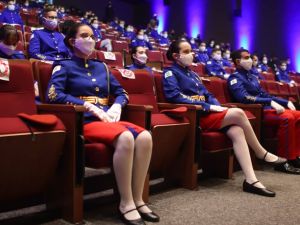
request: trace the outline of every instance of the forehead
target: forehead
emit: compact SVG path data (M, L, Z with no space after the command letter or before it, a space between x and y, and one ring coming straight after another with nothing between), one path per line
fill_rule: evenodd
M181 42L179 45L180 52L181 51L190 50L191 49L191 45L187 42L183 41L185 42Z
M139 48L138 46L136 50L138 51L136 52L145 52L147 50L143 47L139 46Z
M46 16L57 16L57 12L55 11L50 11L46 13Z
M243 57L247 57L251 55L250 54L249 52L242 52L241 55L242 59Z
M86 25L82 25L84 26L80 26L77 33L80 34L84 33L93 34L93 33L92 29L88 26Z

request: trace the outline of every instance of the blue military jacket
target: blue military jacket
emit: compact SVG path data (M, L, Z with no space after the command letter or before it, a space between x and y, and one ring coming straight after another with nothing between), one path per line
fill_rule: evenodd
M147 42L147 41L136 38L132 40L131 45L132 48L139 46L145 47L149 49L150 50L154 49L153 48L150 42Z
M151 73L152 73L152 70L149 66L145 65L139 65L135 63L132 64L127 66L126 65L126 69L133 71L136 70L146 70Z
M1 13L0 18L0 22L4 23L13 24L17 24L24 25L23 21L22 20L18 10L10 10L6 9Z
M99 98L99 102L93 103L105 111L109 110L108 101L110 95L115 97L115 103L119 103L123 108L128 102L128 95L113 75L107 71L105 64L96 60L89 60L85 61L84 59L73 56L71 59L67 60L56 61L53 66L52 76L49 82L47 93L47 102L53 103L83 105L87 98L87 97ZM91 121L98 120L94 116L87 112L84 115L87 121Z
M226 73L226 72L223 67L223 63L221 59L220 61L214 59L210 59L212 60L207 61L206 66L206 72L207 72L209 76L215 76L220 78L225 79L224 76Z
M48 60L53 61L68 58L70 57L70 53L68 49L65 45L63 39L64 41L64 36L59 32L55 31L51 31L46 29L41 29L43 30L35 30L32 35L30 41L28 50L30 58L34 58L42 60Z
M195 54L195 60L198 64L198 62L201 63L206 64L206 63L209 59L209 57L207 53L207 51L199 51L199 52Z
M250 73L251 71L251 75L252 74L258 78L260 80L265 80L265 79L260 73L257 68L258 67L253 66L251 69Z
M93 28L95 27L90 26L93 31L94 36L98 39L97 41L101 40L102 38L101 30L99 29Z
M262 72L267 72L269 68L269 66L265 64L262 63L258 65L258 68L260 68Z
M270 104L272 100L278 103L283 106L287 106L288 101L284 99L275 97L265 92L261 87L256 76L252 74L248 71L241 69L237 69L237 71L235 72L228 78L227 83L230 92L235 101L238 102L248 104L252 104L256 103L263 104L265 109L271 109Z
M170 67L165 69L163 77L163 85L164 91L166 98L169 102L176 103L193 104L202 106L204 111L210 111L210 105L221 105L218 101L205 87L200 79L196 73L187 68L183 67L175 63Z
M13 51L15 52L11 55L8 55L3 52L0 50L0 58L11 59L26 59L24 53L21 51Z
M276 73L275 75L277 80L281 82L288 83L292 82L291 81L291 80L287 71L288 70L282 71L284 70L279 69Z

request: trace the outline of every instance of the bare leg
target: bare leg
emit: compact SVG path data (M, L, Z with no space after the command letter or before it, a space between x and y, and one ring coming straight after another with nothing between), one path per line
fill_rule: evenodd
M152 151L152 138L149 132L147 131L142 131L144 132L140 133L136 139L135 143L135 147L133 163L132 189L133 193L133 198L136 206L140 206L145 204L142 198L143 189L146 175L149 167ZM148 213L152 211L146 206L139 208L140 212Z
M115 152L113 156L113 165L117 184L121 199L119 208L122 213L135 208L135 204L133 200L132 191L132 169L134 153L134 140L133 136L129 131L125 131L116 139L114 144L115 148ZM130 220L139 219L140 217L139 213L135 210L125 215L126 218Z
M263 148L257 139L257 138L252 128L250 123L243 110L238 108L230 108L225 116L221 127L225 127L229 125L236 125L242 128L244 132L245 136L247 142L253 150L258 158L262 159L267 151ZM279 158L277 156L270 153L267 155L265 160L271 162L275 161Z

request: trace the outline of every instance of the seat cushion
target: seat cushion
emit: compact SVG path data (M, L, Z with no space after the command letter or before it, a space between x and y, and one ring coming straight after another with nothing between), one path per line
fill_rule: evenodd
M94 168L111 167L112 163L113 153L113 149L110 147L102 143L88 143L90 144L85 144L85 154L86 166L89 167Z
M202 132L201 135L201 144L203 151L211 151L209 152L221 150L228 148L232 148L232 144L231 140L227 137L227 135L221 132Z
M257 119L256 118L250 111L244 110L244 111L246 115L249 120L253 119Z
M0 120L0 125L1 123L0 130L0 135L20 134L23 133L31 133L28 127L20 118L16 117L1 117ZM62 122L58 119L57 123L56 125L52 127L38 126L31 126L32 131L35 132L42 132L57 131L62 130L60 131L65 131L65 128Z
M152 114L151 119L151 124L152 128L154 126L161 125L176 124L185 123L189 123L189 122L185 117L177 119L173 118L172 118L164 114L160 113L155 113L157 114Z

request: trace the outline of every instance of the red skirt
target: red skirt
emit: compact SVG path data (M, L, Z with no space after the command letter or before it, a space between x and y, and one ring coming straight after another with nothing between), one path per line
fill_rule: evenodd
M114 141L119 135L125 131L130 131L133 135L135 137L140 133L145 130L145 129L129 122L121 121L113 123L104 122L96 121L97 122L92 122L84 125L84 136L87 141L91 143L95 143L100 142L108 145L112 145Z
M221 129L222 122L227 112L227 110L220 112L211 112L207 114L201 115L200 118L200 125L203 130L212 131L216 131Z

